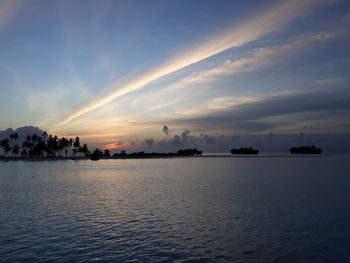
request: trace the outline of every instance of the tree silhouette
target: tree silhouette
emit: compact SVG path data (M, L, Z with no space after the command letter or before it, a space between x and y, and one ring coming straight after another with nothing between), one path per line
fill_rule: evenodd
M48 135L46 131L44 131L42 135L45 143L46 143L46 139Z
M10 153L11 149L11 148L9 144L9 140L10 139L7 138L3 139L0 143L1 147L2 147L4 152L4 156L6 156L9 151Z
M89 153L89 148L88 150L87 144L84 144L82 148L81 147L81 152L86 156L84 157L88 157Z
M12 148L12 154L16 157L19 152L19 147L20 146L16 145Z
M74 141L73 146L74 147L73 152L75 155L76 158L76 154L79 152L80 142L80 138L78 137L76 137Z
M7 157L10 152L12 153L12 157L17 157L18 154L20 154L22 158L35 158L39 157L56 158L56 156L63 157L62 154L64 151L66 159L68 156L68 152L72 153L72 146L74 146L73 152L76 157L76 153L81 153L82 156L88 157L90 154L87 144L84 144L82 148L80 145L80 139L79 137L67 139L66 137L59 138L55 136L47 134L47 132L43 132L40 137L37 134L27 135L21 145L21 147L16 144L17 140L19 137L17 133L13 133L8 136L10 137L0 140L0 147L3 151L3 157Z
M258 154L260 150L254 149L251 147L247 148L247 147L244 148L240 148L234 149L236 148L231 149L231 154Z
M26 158L28 155L28 153L26 149L23 149L21 153L21 157Z
M322 149L321 148L317 148L313 145L309 146L293 147L289 149L289 150L291 154L320 154L322 153Z
M110 151L107 149L105 149L103 155L104 156L109 157L110 155Z

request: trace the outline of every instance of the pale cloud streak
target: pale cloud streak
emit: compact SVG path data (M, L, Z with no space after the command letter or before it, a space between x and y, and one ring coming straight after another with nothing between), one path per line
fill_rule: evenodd
M201 44L164 63L140 76L130 80L125 85L121 86L119 81L112 83L104 94L74 113L70 115L60 123L61 126L80 116L104 105L130 92L135 91L156 80L190 65L198 62L231 48L240 46L252 41L256 40L268 33L273 32L297 16L303 15L325 1L299 0L291 0L289 1L284 1L260 13L260 15L253 16L254 18L238 26L234 27L208 39Z
M177 104L189 96L207 94L208 90L205 88L207 83L214 82L226 76L231 76L245 72L253 71L265 66L276 63L282 55L306 48L317 42L325 42L334 38L341 36L345 34L344 30L329 32L321 32L313 34L302 35L295 40L287 44L263 48L258 48L252 51L248 56L234 60L227 60L223 63L210 69L195 72L160 90L156 90L151 94L147 94L147 99L143 93L137 97L133 97L131 103L139 105L143 105L150 110L156 110L163 107L168 107ZM225 107L226 104L230 106L246 102L247 98L256 100L256 98L233 96L235 97L222 97L210 99L206 104L200 107L194 105L195 109L186 108L186 110L180 109L176 114L189 115ZM343 79L329 79L317 81L318 84L329 84L345 80ZM202 85L199 90L198 85ZM147 107L147 105L152 105L152 107ZM166 105L163 101L167 101Z
M23 3L23 1L21 0L1 0L0 3L0 30L1 30L12 20L13 20L17 12Z
M211 94L212 88L206 88L206 83L215 82L221 79L225 76L231 76L245 72L252 71L268 65L277 63L287 53L291 55L309 48L316 43L325 42L341 35L338 30L331 32L321 32L313 34L305 34L298 37L293 41L283 45L274 46L270 47L258 48L252 51L245 57L234 60L227 60L213 68L193 73L168 86L163 88L149 91L146 90L139 94L131 94L122 98L117 105L115 103L116 108L111 107L98 109L91 114L85 115L64 127L65 129L82 130L90 130L93 123L94 135L98 126L102 133L106 130L110 131L117 130L127 135L135 124L129 118L143 119L146 117L149 122L160 120L166 120L183 117L197 117L223 110L234 106L261 101L265 98L260 95L252 96L232 95L228 96L217 94ZM293 91L289 90L278 91L275 95L293 95ZM146 128L155 129L151 124L149 127L143 122L144 133ZM136 117L133 112L135 108L142 109L141 113L138 109ZM130 105L125 109L121 109L119 105ZM199 98L199 101L193 101L193 97ZM185 102L190 99L190 103Z

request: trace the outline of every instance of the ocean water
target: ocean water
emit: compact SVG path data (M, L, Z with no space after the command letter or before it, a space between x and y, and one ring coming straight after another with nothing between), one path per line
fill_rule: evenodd
M215 157L133 160L68 161L0 162L0 262L224 262L350 262L350 156L315 157L252 157L226 158Z

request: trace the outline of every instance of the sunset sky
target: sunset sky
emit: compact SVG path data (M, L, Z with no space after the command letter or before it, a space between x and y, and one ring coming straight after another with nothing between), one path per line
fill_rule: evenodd
M173 149L169 146L206 144L212 145L221 140L221 146L245 136L256 139L264 135L268 141L274 136L320 136L318 139L350 135L350 2L346 0L236 1L231 0L171 1L150 0L146 1L88 1L0 0L0 130L32 125L60 136L80 136L86 141L105 148L137 148L162 150Z

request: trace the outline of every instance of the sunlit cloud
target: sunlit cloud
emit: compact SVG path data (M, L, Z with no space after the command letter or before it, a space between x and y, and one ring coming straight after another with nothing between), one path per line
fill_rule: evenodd
M140 76L133 79L121 86L119 81L112 83L104 94L95 100L80 109L63 120L60 124L63 125L80 116L104 105L130 92L135 91L160 78L217 54L230 48L237 47L254 40L258 39L266 34L276 30L295 17L302 15L325 1L297 0L291 0L282 2L261 12L252 19L219 34L211 37L197 46L175 57Z
M244 72L253 71L269 65L278 63L287 53L291 55L310 47L315 43L320 42L325 42L341 35L337 30L331 32L322 32L311 34L305 34L295 38L295 40L282 45L253 49L247 56L237 59L227 59L222 63L212 68L195 72L183 78L168 86L158 88L154 90L143 91L139 94L131 94L120 99L119 103L100 108L89 114L84 115L72 122L68 123L59 129L69 131L76 130L77 135L80 132L92 131L90 137L96 135L100 132L102 134L112 134L117 130L119 136L125 136L135 134L147 134L156 132L160 127L151 123L158 122L162 125L167 121L175 118L200 116L250 102L257 102L264 99L264 96L254 95L249 96L245 95L233 95L219 96L209 93L213 92L212 85L206 88L207 84L213 82L223 79L224 76L233 76ZM274 95L293 95L293 92L289 90L282 90ZM136 112L130 111L130 107L135 108ZM193 100L194 97L199 98L198 102ZM215 91L220 90L217 87Z
M115 142L117 143L107 144L102 147L104 149L110 149L108 150L115 149L120 149L129 147L129 144L125 142Z
M272 64L276 64L286 54L293 54L298 51L309 47L318 42L325 42L340 36L346 32L349 33L349 30L336 30L332 32L321 32L314 34L308 34L297 37L295 40L283 45L274 46L254 49L245 57L232 60L228 59L221 64L209 69L191 73L190 75L184 77L176 82L146 94L140 94L137 96L132 96L130 103L144 106L146 110L152 111L171 106L181 102L187 98L191 98L193 109L188 107L182 108L175 112L178 115L189 115L201 113L207 113L207 110L221 109L226 107L245 102L248 100L257 100L257 97L239 96L232 96L208 98L208 101L202 105L198 105L193 101L192 97L208 96L208 89L205 88L207 83L214 83L226 76L233 76L245 72L253 71ZM317 81L318 84L326 84L344 81L344 79L329 79Z

